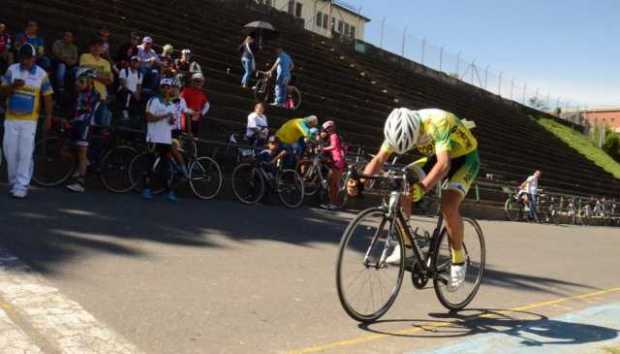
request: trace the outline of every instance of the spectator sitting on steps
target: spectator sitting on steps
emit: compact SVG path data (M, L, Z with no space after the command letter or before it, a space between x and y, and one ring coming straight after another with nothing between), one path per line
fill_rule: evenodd
M74 42L73 32L67 31L64 34L63 39L60 39L54 42L52 49L53 56L56 69L55 82L57 90L59 95L62 95L64 91L67 72L71 72L78 62L78 49Z

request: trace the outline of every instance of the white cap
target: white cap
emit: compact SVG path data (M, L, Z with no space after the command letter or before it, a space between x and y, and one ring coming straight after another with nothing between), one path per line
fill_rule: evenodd
M202 73L198 72L194 73L191 77L192 80L204 80L204 75Z

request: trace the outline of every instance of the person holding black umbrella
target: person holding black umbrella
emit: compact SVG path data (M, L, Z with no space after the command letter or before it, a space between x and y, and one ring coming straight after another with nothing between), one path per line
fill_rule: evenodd
M241 60L242 66L244 70L244 74L242 78L241 83L242 88L247 88L251 77L255 69L255 58L254 53L257 49L255 39L249 35L245 37L243 43L239 47L241 54Z

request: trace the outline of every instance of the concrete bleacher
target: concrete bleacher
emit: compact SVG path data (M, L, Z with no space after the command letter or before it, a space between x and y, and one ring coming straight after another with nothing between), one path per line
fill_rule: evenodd
M489 173L500 175L511 181L521 180L538 167L544 171L541 183L551 190L617 197L620 182L542 128L521 109L470 85L452 83L381 57L354 52L351 46L310 33L291 17L264 6L248 5L251 1L181 0L174 1L154 0L112 0L104 1L84 0L77 2L58 0L3 0L3 12L10 15L3 19L13 31L22 28L28 18L37 20L49 46L66 29L74 30L82 43L102 25L112 30L112 46L123 44L131 31L152 35L158 44L172 43L177 49L190 47L206 72L206 86L212 105L203 138L223 139L232 131L245 127L245 119L253 104L252 92L240 89L241 66L237 47L242 38L241 29L244 24L259 19L272 22L283 33L279 41L295 60L297 84L303 94L303 104L299 111L294 112L270 107L268 115L270 125L276 127L288 119L315 113L322 119L335 119L348 142L365 145L371 151L381 143L383 121L393 107L405 105L411 108L438 107L476 121L475 135L479 138L482 163L481 176ZM272 59L272 54L265 51L258 54L258 66ZM498 200L503 197L502 193L484 192L480 198Z

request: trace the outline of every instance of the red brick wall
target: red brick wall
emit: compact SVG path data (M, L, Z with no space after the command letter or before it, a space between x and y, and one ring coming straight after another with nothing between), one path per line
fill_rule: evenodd
M589 112L585 112L584 116L587 121L589 121L591 125L605 125L617 131L620 131L620 110L615 111L607 111Z

